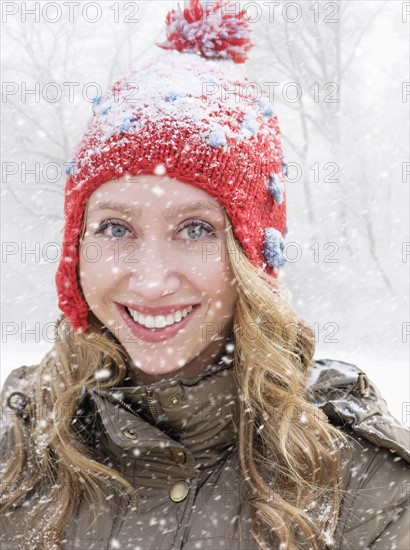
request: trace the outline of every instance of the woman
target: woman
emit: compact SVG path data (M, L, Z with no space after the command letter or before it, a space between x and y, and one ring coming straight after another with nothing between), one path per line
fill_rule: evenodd
M276 279L283 264L286 202L278 122L266 99L248 97L249 83L241 67L251 46L243 14L230 15L225 5L204 6L192 0L184 11L171 11L167 18L167 41L161 45L165 51L115 84L104 97L95 98L93 116L76 151L66 186L63 253L56 279L62 317L56 325L56 346L39 365L15 370L3 388L7 415L3 440L2 548L92 549L115 548L168 549L347 548L408 548L407 431L390 417L376 389L355 366L331 361L313 362L314 339L310 328L292 312Z

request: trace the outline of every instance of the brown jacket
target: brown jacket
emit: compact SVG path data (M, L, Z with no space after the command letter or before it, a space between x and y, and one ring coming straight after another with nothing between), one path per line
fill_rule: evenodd
M83 550L127 549L156 550L217 550L257 550L250 531L251 515L241 477L235 444L236 394L232 367L223 361L210 372L194 380L163 381L150 386L117 388L108 392L89 387L84 391L73 424L99 460L117 469L139 490L140 500L137 507L127 509L108 495L104 512L92 523L92 504L84 499L79 503L76 515L68 527L63 548ZM350 450L343 464L345 494L332 550L408 550L410 546L409 525L410 478L408 464L410 460L409 431L390 416L378 391L355 366L338 361L324 360L314 362L310 384L311 405L322 408L329 418L349 435ZM1 519L0 549L19 550L28 528L25 524L26 509L34 495ZM36 367L23 367L13 371L5 383L3 402L12 391L28 391L28 382ZM3 451L9 441L6 421Z

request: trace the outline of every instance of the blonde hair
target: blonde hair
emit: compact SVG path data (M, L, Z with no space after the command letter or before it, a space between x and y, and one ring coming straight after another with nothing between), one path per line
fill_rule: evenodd
M307 400L307 389L309 370L315 348L313 331L304 321L297 317L286 299L279 283L253 266L236 243L231 231L227 230L227 247L234 251L235 262L230 263L236 282L237 300L233 323L235 338L235 369L240 396L239 454L243 476L250 490L250 503L254 510L253 535L263 549L281 544L288 550L297 550L304 538L314 550L322 543L328 542L336 526L341 497L340 448L345 441L344 436L328 423L326 416Z
M307 377L314 350L313 332L302 320L298 319L283 296L277 281L251 265L234 237L229 219L225 214L227 257L232 271L237 297L232 327L235 342L234 368L239 394L240 419L238 437L238 448L243 478L250 491L250 504L254 512L252 534L262 548L269 548L274 543L283 543L288 550L296 550L303 535L316 550L323 541L322 533L334 531L340 500L340 468L337 442L343 439L337 430L328 424L324 415L307 401L306 395ZM68 320L62 318L56 324L56 347L41 363L29 392L35 407L28 422L16 414L13 420L12 443L3 478L3 491L0 511L9 510L33 490L42 494L33 510L32 525L25 544L27 548L57 549L82 494L96 502L95 513L107 490L135 504L138 495L128 481L115 470L95 460L86 444L76 431L73 421L83 387L91 384L106 388L117 386L126 375L127 352L90 312L90 328L83 334L74 333ZM111 369L112 378L96 380L95 372L102 367ZM328 510L326 514L314 514L320 503Z

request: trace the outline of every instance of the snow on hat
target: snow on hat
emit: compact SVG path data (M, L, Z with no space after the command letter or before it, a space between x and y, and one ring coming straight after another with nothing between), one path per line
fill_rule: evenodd
M179 7L169 12L166 19L167 40L160 45L161 52L138 69L131 72L114 84L105 95L94 100L92 117L71 162L65 190L65 221L62 255L56 276L59 306L76 331L86 331L89 308L80 289L78 279L78 242L85 206L91 194L105 182L125 175L158 174L158 166L170 177L196 186L214 196L225 209L232 223L234 234L249 259L255 266L276 277L285 260L283 256L286 215L283 162L278 121L268 100L248 79L243 64L252 45L244 10L235 14L230 8L230 2L202 3L198 0L187 0L183 10Z

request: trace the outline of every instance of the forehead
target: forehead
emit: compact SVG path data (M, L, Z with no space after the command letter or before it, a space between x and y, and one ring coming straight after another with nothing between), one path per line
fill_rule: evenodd
M140 215L144 212L161 212L165 217L174 215L178 212L184 213L191 209L215 212L222 214L223 208L217 200L205 191L194 186L176 179L163 176L147 175L127 176L119 179L106 182L93 192L88 201L87 208L89 212L106 209L121 210L130 215Z

